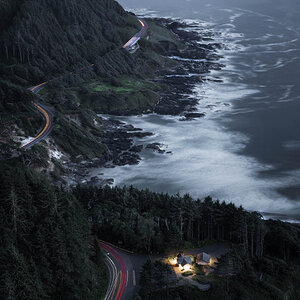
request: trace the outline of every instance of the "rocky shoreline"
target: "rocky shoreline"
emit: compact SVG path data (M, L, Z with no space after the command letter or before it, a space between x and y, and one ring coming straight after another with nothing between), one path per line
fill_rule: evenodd
M155 108L156 113L164 115L181 115L187 119L202 117L205 115L193 114L196 105L199 101L198 97L193 97L193 89L196 85L204 82L202 75L209 73L210 70L219 70L224 66L217 62L221 58L216 54L216 50L221 48L222 44L213 43L213 37L208 33L201 35L195 30L197 27L196 23L191 25L181 22L175 21L171 19L154 19L176 34L180 41L185 45L185 49L182 51L174 47L169 47L170 49L162 54L178 62L177 68L162 70L156 80L165 84L169 87L166 91L161 94L161 100Z
M163 69L158 72L155 81L163 84L169 87L160 94L160 100L155 107L153 112L157 114L179 116L181 121L188 121L198 118L206 117L204 113L196 111L196 106L200 100L193 92L194 87L204 81L203 75L209 73L210 70L220 70L223 66L218 63L219 57L215 51L223 46L215 43L210 33L204 33L200 35L196 30L197 24L188 24L170 19L158 18L153 20L171 30L176 34L178 38L185 46L185 50L179 50L170 42L164 42L159 54L177 61L176 67ZM66 170L66 175L62 176L63 184L67 186L73 186L79 184L99 185L114 184L114 178L103 179L103 173L100 173L96 176L89 178L89 170L92 168L113 168L117 166L132 165L138 164L141 160L139 153L144 149L161 154L170 154L173 152L162 149L163 145L157 143L147 144L142 139L154 134L150 132L146 132L141 129L117 120L112 116L108 118L100 116L105 129L102 134L98 136L102 143L106 144L109 150L109 154L105 156L88 161L84 161L80 163L69 163L64 166Z

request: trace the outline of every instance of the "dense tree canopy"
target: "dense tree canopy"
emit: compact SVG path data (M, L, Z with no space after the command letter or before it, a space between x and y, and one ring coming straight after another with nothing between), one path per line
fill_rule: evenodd
M206 293L200 292L197 288L185 287L168 287L168 271L161 265L148 262L143 269L141 276L142 289L137 299L222 299L284 299L298 299L300 295L300 226L272 220L265 221L259 213L247 211L230 203L214 201L209 197L203 200L194 200L187 194L183 196L153 193L148 190L139 190L132 187L99 188L87 187L77 187L74 193L87 210L95 234L114 243L120 243L124 246L135 251L151 253L165 253L176 249L183 250L192 246L200 246L205 241L214 240L228 242L232 245L232 251L221 259L211 290Z
M0 173L0 270L0 299L89 299L98 294L105 291L105 284L103 287L103 264L100 253L97 249L89 246L91 239L90 228L85 213L77 199L71 194L55 188L51 186L32 171L17 168L3 167Z
M148 190L138 190L132 187L128 188L98 188L77 187L75 194L88 210L95 230L108 237L113 233L114 242L122 241L129 248L140 251L161 251L166 248L183 247L186 242L199 242L205 240L226 240L242 244L246 251L250 252L252 256L262 257L264 240L267 229L260 214L246 211L241 207L237 207L231 203L215 201L208 197L202 201L193 199L187 194L183 196L153 193Z
M0 39L1 43L0 54L0 103L24 101L19 94L18 85L27 88L33 84L45 81L65 74L69 71L79 70L87 72L89 64L94 63L96 72L107 75L108 71L113 73L128 71L131 67L128 54L120 48L139 27L137 20L131 15L124 11L122 7L114 0L87 0L83 1L73 0L68 1L34 0L27 1L17 0L15 1L0 1ZM102 57L114 50L114 54L104 60Z
M194 200L188 195L183 196L153 193L147 190L139 190L132 187L99 188L78 186L74 191L67 192L52 186L34 172L18 164L18 168L5 165L0 169L0 266L1 270L0 279L1 299L88 299L105 292L105 278L101 252L96 244L91 248L92 234L113 243L121 243L123 247L145 253L163 253L168 250L181 249L195 245L200 245L203 240L215 240L231 242L235 250L225 257L220 269L221 274L228 274L228 268L232 268L233 276L215 289L214 293L226 291L227 299L236 294L247 295L252 285L259 295L266 289L268 297L279 293L283 296L285 288L290 285L290 294L298 298L299 292L296 288L299 282L300 248L300 226L270 220L265 222L258 213L248 212L229 203L214 201L209 197L203 200ZM153 293L165 286L164 282L169 275L168 269L156 263L153 270L146 267L143 277L144 283L150 280L153 284ZM146 287L145 300L154 296ZM171 290L170 295L181 295L182 290ZM211 299L217 295L211 292ZM265 279L261 281L262 273Z
M0 1L0 135L0 153L9 158L11 146L16 148L16 136L34 136L42 126L42 119L40 115L31 105L32 101L46 102L49 106L55 107L56 112L55 127L53 133L57 145L70 154L73 159L79 155L85 158L99 157L107 152L105 147L96 136L102 130L97 128L95 135L85 132L76 124L72 124L64 115L69 112L77 113L81 115L87 111L73 94L66 92L65 86L75 86L80 84L84 81L91 81L101 77L109 79L122 74L134 73L134 67L138 65L128 52L121 47L138 29L140 25L135 16L128 13L114 0L80 0L61 1L39 0L13 0L9 1ZM38 98L29 91L29 87L50 80L50 95ZM82 145L82 149L76 149L70 141L63 140L62 136L67 136L76 144ZM88 119L94 118L94 113L90 110Z

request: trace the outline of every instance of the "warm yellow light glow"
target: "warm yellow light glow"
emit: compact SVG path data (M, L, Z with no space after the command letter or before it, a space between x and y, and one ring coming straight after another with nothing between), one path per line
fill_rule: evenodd
M217 258L215 257L211 257L210 259L209 266L214 266L214 264L218 262Z
M191 268L192 267L188 264L186 264L185 266L184 264L183 270L185 271L189 271Z
M171 265L176 265L177 263L177 259L175 258L171 258L170 257L169 262Z

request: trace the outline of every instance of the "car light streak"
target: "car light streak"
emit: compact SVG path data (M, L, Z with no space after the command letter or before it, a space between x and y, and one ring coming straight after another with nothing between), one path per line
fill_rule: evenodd
M117 269L113 261L110 257L107 256L107 259L108 263L111 267L112 271L111 280L105 297L104 300L111 300L113 296L114 292L116 288L118 278L119 274L117 276Z
M127 279L127 276L126 267L123 260L115 250L106 244L105 244L102 242L100 242L100 245L108 251L117 259L120 264L121 268L121 281L117 296L116 295L116 300L120 300L121 299L124 292L125 287Z
M46 124L43 130L33 139L25 144L19 147L22 148L23 148L31 144L44 134L46 134L49 130L51 127L51 121L48 113L39 105L35 103L32 104L43 114L46 119Z
M133 46L140 38L144 33L146 31L147 27L147 26L146 22L145 22L140 19L138 19L138 20L142 26L142 29L126 43L123 47L124 49L128 49L126 48Z
M46 119L46 124L44 128L37 136L27 143L19 147L20 149L25 148L29 148L37 142L48 134L51 128L51 118L45 109L44 109L39 105L33 102L33 104L43 115ZM126 49L132 46L138 42L140 38L144 33L147 29L147 25L145 21L138 19L138 20L142 26L142 29L127 42L122 48ZM36 94L37 93L45 86L49 83L63 78L63 76L61 76L42 83L33 87L29 88L30 91ZM94 64L90 64L90 67L94 67ZM72 75L75 72L70 72L68 73ZM85 68L81 68L80 70L84 69Z

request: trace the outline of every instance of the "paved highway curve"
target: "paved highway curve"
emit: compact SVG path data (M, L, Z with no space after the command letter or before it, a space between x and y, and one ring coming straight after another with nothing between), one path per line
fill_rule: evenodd
M136 274L131 261L124 253L121 254L110 245L101 241L100 244L102 248L107 254L107 265L110 275L110 280L107 293L106 292L105 300L124 300L131 299L133 294L136 292ZM46 121L44 129L33 139L20 147L25 150L30 148L41 140L48 136L51 131L53 122L53 113L51 109L41 104L32 102L32 104L42 113ZM138 19L143 28L127 42L123 47L123 48L128 50L135 45L148 28L147 23L140 19ZM44 82L28 89L33 93L36 94L48 84L48 83L62 78L63 76ZM144 258L139 263L140 267L144 264ZM127 261L128 267L127 269L124 260ZM94 68L94 63L89 66Z
M147 30L148 26L146 22L140 19L138 19L141 25L142 25L142 29L127 42L123 47L125 49L127 49L134 45L141 37L145 32Z
M30 148L35 144L42 140L43 139L48 136L48 135L51 131L53 122L52 123L53 116L53 112L47 107L41 104L35 103L33 101L33 104L43 115L46 120L46 124L44 128L35 138L28 142L19 147L25 150L26 150Z
M46 121L46 124L43 130L34 138L25 144L22 145L18 148L26 150L29 149L34 145L40 141L48 136L52 129L53 117L53 113L50 109L43 105L39 104L33 102L33 104L43 115ZM142 26L142 29L127 42L123 47L124 49L128 49L137 43L140 38L144 34L148 27L146 22L138 18L138 20ZM35 94L36 94L42 89L49 83L62 78L64 76L60 76L49 81L47 81L33 87L29 88L29 90ZM90 67L94 67L94 64L91 64ZM71 75L74 72L70 72Z
M110 275L110 281L108 289L104 300L118 300L122 299L123 294L126 286L127 286L128 274L125 264L122 258L117 251L112 248L109 244L100 241L100 245L107 254L108 267Z
M44 105L32 102L32 103L43 115L46 121L46 124L43 130L34 138L28 142L20 146L20 148L26 150L30 148L41 140L48 136L52 129L52 126L53 114L52 110L45 106ZM44 82L44 83L38 85L34 87L29 88L30 91L35 94L39 92L47 83L48 82Z
M110 276L110 280L108 288L106 293L105 300L131 300L136 294L139 290L139 284L140 272L148 257L147 255L140 255L124 249L122 249L116 246L101 240L100 241L100 245L106 255L106 264L108 268Z

